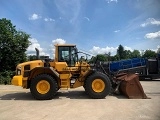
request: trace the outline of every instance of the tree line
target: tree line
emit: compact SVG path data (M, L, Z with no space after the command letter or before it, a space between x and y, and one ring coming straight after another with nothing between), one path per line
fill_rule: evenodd
M6 83L10 84L10 81L13 76L15 73L16 64L24 62L28 60L33 60L37 57L35 56L27 56L26 53L27 49L31 43L29 42L30 35L23 31L19 30L17 30L15 25L12 24L11 20L7 20L6 18L2 18L1 20L0 18L0 84ZM119 45L116 55L113 56L112 57L110 52L105 54L99 54L97 55L100 61L113 61L117 60L126 59L137 57L142 57L149 58L154 57L156 56L156 52L149 50L144 51L142 55L138 50L131 51L129 50L124 50L124 47L121 45ZM47 57L48 56L42 56L43 59ZM159 51L160 53L160 48Z
M156 58L158 52L159 54L160 52L160 47L157 52L156 52L152 50L147 50L139 52L141 51L137 50L129 51L131 50L125 50L123 46L121 45L119 45L117 50L116 55L111 56L111 53L110 52L103 54L99 54L90 61L93 62L96 60L97 57L99 61L115 61L128 59L137 58L148 58L146 59L152 58Z

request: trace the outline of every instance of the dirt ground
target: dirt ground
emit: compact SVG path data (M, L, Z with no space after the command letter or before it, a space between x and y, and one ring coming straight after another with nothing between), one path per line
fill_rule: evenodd
M68 90L60 90L55 98L51 100L41 101L35 100L32 96L29 91L20 87L11 85L0 85L0 120L84 120L140 120L160 120L160 81L140 81L147 96L152 99L128 99L124 96L118 95L120 96L114 96L112 95L108 96L104 99L90 99L85 93L83 88L81 86L80 88L67 91Z

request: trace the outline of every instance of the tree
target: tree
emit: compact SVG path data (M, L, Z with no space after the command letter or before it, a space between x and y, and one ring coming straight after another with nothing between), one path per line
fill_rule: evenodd
M107 56L102 54L98 54L97 56L99 61L107 61Z
M125 59L129 59L133 57L131 57L132 52L130 50L126 50L124 51L125 57Z
M140 50L134 50L131 54L131 58L137 58L141 57L141 55L139 51Z
M112 56L110 57L110 61L115 61L119 60L119 56L117 55Z
M120 60L123 59L125 59L125 54L124 47L121 45L120 44L117 50L117 55L118 55Z
M151 50L146 50L144 53L143 57L148 58L155 58L156 56L156 52Z
M22 31L18 31L16 30L16 26L12 25L11 21L6 19L7 18L3 18L1 19L0 20L0 72L9 71L14 71L16 66L18 63L26 61L26 55L25 53L27 49L30 44L29 40L30 35L29 35Z
M100 54L96 55L96 56L91 58L89 61L90 63L94 63L98 61L108 61L108 56L105 54Z
M28 57L28 61L36 60L37 58L37 56L35 55L31 55L29 56Z

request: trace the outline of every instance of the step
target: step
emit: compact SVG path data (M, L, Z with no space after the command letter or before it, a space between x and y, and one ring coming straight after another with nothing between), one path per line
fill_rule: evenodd
M68 82L68 80L64 79L62 79L61 82L61 88L68 88L69 87Z

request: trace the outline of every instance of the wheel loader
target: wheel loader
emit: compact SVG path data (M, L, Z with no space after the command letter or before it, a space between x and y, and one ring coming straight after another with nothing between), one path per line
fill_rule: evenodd
M23 88L30 89L30 91L34 98L40 100L46 100L54 98L54 97L59 89L71 89L83 86L85 91L91 98L96 99L100 99L104 98L111 93L113 87L112 83L117 83L112 81L123 81L126 79L118 79L121 77L111 77L107 74L104 73L106 72L101 72L97 70L88 63L87 60L81 59L79 59L78 54L80 53L76 47L76 45L66 44L62 45L60 44L56 44L55 47L55 56L54 60L44 59L46 60L38 60L30 61L18 64L16 68L16 74L12 79L12 84L18 86L22 86ZM135 86L141 87L141 89L137 92L144 94L143 90L140 84L135 84ZM36 49L37 53L37 58L39 58L39 53L38 49ZM123 88L125 88L129 85L125 84L127 85L123 85ZM124 90L124 93L127 93L127 90ZM134 93L134 86L133 88L132 93Z

